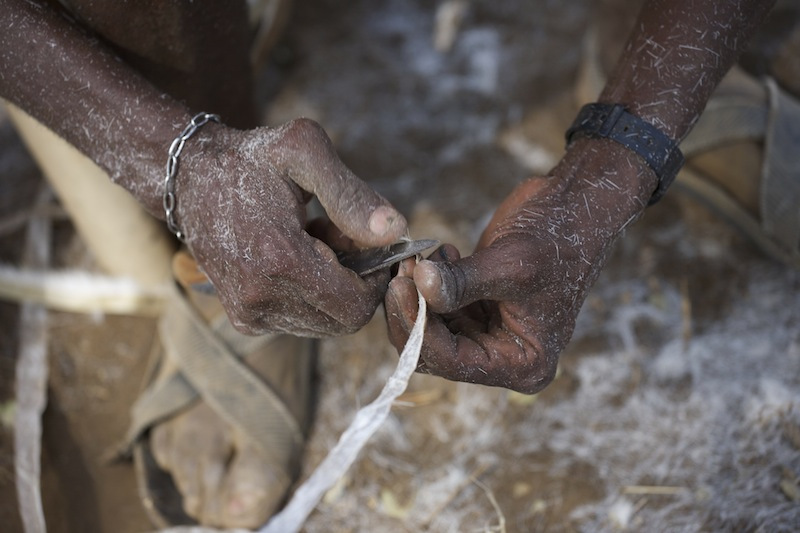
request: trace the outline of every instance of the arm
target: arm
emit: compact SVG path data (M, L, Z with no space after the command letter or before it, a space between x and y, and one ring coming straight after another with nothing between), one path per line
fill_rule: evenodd
M112 179L133 194L151 214L163 219L161 200L165 148L191 117L190 110L156 89L122 62L105 47L103 43L66 19L45 3L27 2L23 0L1 0L0 9L0 94L60 135L104 169Z
M554 378L559 354L571 337L578 311L603 265L611 247L625 227L640 216L657 186L657 178L641 157L609 139L580 139L572 143L560 163L545 177L533 177L519 185L500 206L482 236L474 254L461 260L453 247L444 248L430 260L402 269L402 275L392 281L386 300L391 339L399 346L404 343L416 312L415 287L421 291L434 313L429 319L420 369L452 379L501 386L529 393L540 391ZM714 88L739 55L744 44L771 7L772 1L706 2L695 0L652 0L645 5L617 67L600 98L601 102L623 104L635 115L656 126L673 139L681 139L696 121Z
M734 64L757 28L767 15L776 0L755 0L710 2L699 0L650 0L644 7L613 73L599 98L599 102L622 103L634 114L655 125L672 138L678 140L683 139L699 117L712 93L722 78Z
M186 143L176 180L177 222L188 236L187 244L215 286L234 324L245 332L284 331L319 336L352 331L365 324L380 301L389 278L386 272L363 280L337 263L333 250L305 231L305 205L310 193L317 195L334 223L348 237L361 245L378 246L395 241L405 230L405 219L341 163L324 131L309 120L298 120L275 129L263 128L245 131L209 123ZM155 88L100 41L49 7L45 1L0 0L0 94L66 139L108 172L112 179L136 197L151 214L163 219L162 194L168 147L194 114L177 100Z

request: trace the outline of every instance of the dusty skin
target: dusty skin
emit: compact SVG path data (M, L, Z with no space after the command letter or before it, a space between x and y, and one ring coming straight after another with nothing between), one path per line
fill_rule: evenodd
M586 302L553 384L535 397L417 375L402 403L350 473L310 518L306 531L515 531L724 530L790 530L800 519L796 497L799 451L800 277L759 255L747 242L676 191L626 232ZM571 93L589 17L583 4L545 5L530 11L515 1L500 7L474 3L448 54L433 51L434 9L426 3L355 2L339 8L334 24L325 1L299 2L291 36L279 50L282 63L261 77L262 94L275 98L264 119L274 124L302 114L323 122L345 162L410 217L412 235L452 242L466 255L496 206L520 180L561 153L561 133L574 114ZM51 329L51 405L45 417L45 495L51 531L145 531L130 465L104 466L100 455L124 433L128 406L137 389L155 325L143 319L53 314ZM381 313L360 333L321 344L320 405L307 455L309 471L333 443L356 408L374 397L395 361ZM24 212L36 183L35 171L3 121L0 163L2 223ZM0 467L1 523L16 531L8 429L3 429ZM2 305L2 400L10 399L16 325L13 308ZM91 263L63 220L56 219L60 263L90 269ZM22 226L9 223L2 235L2 259L15 262ZM522 144L528 159L515 155ZM552 131L537 127L552 122Z

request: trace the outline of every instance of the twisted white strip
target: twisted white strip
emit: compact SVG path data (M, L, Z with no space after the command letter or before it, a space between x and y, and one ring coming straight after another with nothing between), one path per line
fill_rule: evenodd
M258 533L297 533L326 492L343 477L367 442L387 418L393 403L405 390L417 366L423 341L426 315L426 302L418 291L418 315L409 337L402 351L396 368L387 381L378 397L371 403L358 410L352 422L341 436L338 442L307 480L297 489L289 502L280 513L276 514ZM199 526L179 526L160 531L163 533L216 533L221 530ZM229 533L247 533L247 530L223 530Z
M308 479L297 489L287 506L264 526L258 533L286 533L299 531L305 521L324 495L346 472L353 463L368 440L385 421L394 400L404 392L417 366L424 334L426 311L426 303L422 295L418 293L419 305L417 318L408 340L400 356L397 367L376 399L358 411L350 425L341 436L339 441Z

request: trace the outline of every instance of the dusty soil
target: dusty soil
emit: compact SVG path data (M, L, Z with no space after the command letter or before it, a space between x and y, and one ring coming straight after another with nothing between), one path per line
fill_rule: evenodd
M330 492L306 525L307 531L731 531L792 531L800 524L800 503L796 499L800 460L800 275L762 256L750 243L676 190L627 232L586 303L554 384L535 397L415 375L408 392L344 480ZM441 54L432 47L436 7L431 2L394 0L341 2L315 0L297 3L290 30L260 79L265 123L272 124L304 114L323 123L348 165L405 212L413 222L412 235L451 241L468 253L494 207L517 182L536 170L544 172L560 153L562 133L577 107L572 97L581 55L581 41L593 19L585 3L472 2L451 51ZM49 332L51 382L45 419L44 484L50 530L138 532L149 528L136 492L132 465L104 463L103 454L121 438L154 337L154 322L148 319L51 313ZM308 473L334 443L357 407L373 399L396 361L380 312L359 334L320 343L320 404L307 452L305 469ZM40 181L6 119L0 119L0 223L27 211ZM15 305L0 303L0 406L12 399L17 322ZM3 531L19 531L13 485L11 426L0 431L0 521ZM92 268L90 258L66 221L58 221L55 246L60 264ZM16 263L24 226L18 223L0 233L0 261Z

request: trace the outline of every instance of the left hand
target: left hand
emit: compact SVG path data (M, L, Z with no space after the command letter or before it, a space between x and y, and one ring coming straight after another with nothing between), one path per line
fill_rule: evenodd
M247 334L282 332L305 336L321 337L354 333L370 320L383 298L390 278L387 270L361 277L338 262L334 249L346 249L353 246L383 246L395 243L406 230L405 218L366 183L357 177L340 161L329 138L318 124L307 119L297 119L276 128L260 128L243 131L212 123L204 127L204 134L210 136L203 149L195 142L184 155L175 195L179 196L178 222L188 234L187 245L213 285L235 329ZM305 204L315 194L331 220L327 223L313 222L307 225Z
M538 392L554 379L559 354L571 337L579 309L601 269L610 247L623 228L642 212L655 186L655 176L642 160L612 141L577 141L549 177L533 177L519 185L501 205L481 237L474 254L461 260L455 247L445 245L414 267L413 260L402 265L398 276L390 284L385 301L390 337L399 350L406 341L417 312L417 287L425 298L430 311L418 370L454 380L500 386L526 393Z

